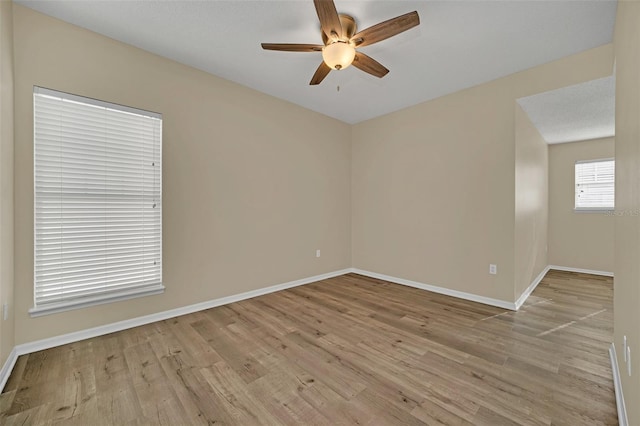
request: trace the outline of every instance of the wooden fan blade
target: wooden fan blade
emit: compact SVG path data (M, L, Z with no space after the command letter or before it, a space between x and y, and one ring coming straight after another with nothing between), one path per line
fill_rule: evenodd
M324 78L328 75L331 70L331 68L323 61L317 69L310 82L310 85L317 85L322 82Z
M388 69L375 60L363 53L357 52L354 59L352 65L359 69L376 77L381 78L385 76L389 71Z
M361 47L381 41L394 36L416 26L420 23L418 12L414 11L385 21L363 30L354 35L351 40L359 47Z
M333 40L341 38L343 33L342 25L333 0L314 0L314 3L321 26L322 30L328 38Z
M306 44L297 44L275 43L262 43L261 45L263 49L267 50L271 50L293 52L321 52L323 47L322 45Z

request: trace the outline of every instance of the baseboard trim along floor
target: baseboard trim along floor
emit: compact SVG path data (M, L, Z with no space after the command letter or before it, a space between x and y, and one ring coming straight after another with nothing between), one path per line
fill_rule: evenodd
M531 294L542 280L551 268L550 266L546 266L542 271L533 281L525 291L521 295L515 302L515 310L519 310L526 300Z
M617 409L618 415L619 426L628 426L628 422L627 417L626 408L623 395L623 391L620 378L620 372L618 367L617 356L614 342L612 343L609 351L612 369L616 402Z
M352 272L369 277L404 285L458 298L511 310L517 310L514 302L510 302L498 299L495 299L474 294L446 288L418 282L360 269L356 268L352 268Z
M13 369L18 358L18 355L16 347L14 347L9 355L8 359L6 361L3 366L0 370L0 390L3 389Z
M580 268L566 267L555 265L549 265L549 269L568 272L572 272L588 274L595 275L610 277L614 276L613 272L586 269Z

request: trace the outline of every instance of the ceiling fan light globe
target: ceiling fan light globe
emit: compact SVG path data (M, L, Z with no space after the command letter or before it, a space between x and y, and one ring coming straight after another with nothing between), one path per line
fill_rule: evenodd
M327 66L328 66L334 70L341 70L349 67L355 58L356 50L350 43L338 41L325 46L322 50L323 59Z

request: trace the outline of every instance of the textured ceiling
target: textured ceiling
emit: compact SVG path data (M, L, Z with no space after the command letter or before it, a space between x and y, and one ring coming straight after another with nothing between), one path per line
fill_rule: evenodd
M354 15L360 29L413 10L419 11L421 25L395 37L361 49L390 69L390 73L380 80L351 67L339 72L332 72L320 86L311 87L307 84L321 60L320 53L294 53L262 51L260 42L321 43L318 20L311 0L281 1L270 0L252 1L198 1L140 0L136 1L52 0L41 1L15 0L15 2L85 28L344 121L355 123L394 111L566 56L611 42L617 2L604 0L580 1L525 1L519 0L497 1L355 1L335 0L338 12Z
M615 78L611 76L519 99L518 102L546 141L551 144L615 136Z

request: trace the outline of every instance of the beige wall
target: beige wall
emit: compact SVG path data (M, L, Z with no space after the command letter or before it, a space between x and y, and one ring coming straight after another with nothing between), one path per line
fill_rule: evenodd
M4 364L14 346L13 295L14 288L13 273L13 133L13 37L12 6L10 2L0 1L0 366ZM7 320L2 320L2 306L5 302L9 304L9 316Z
M574 213L575 181L575 161L613 158L615 154L615 142L613 137L586 141L549 145L549 264L558 266L587 269L612 273L614 269L614 217L604 212L593 213L589 212Z
M610 75L613 63L613 46L607 45L471 88L354 126L352 146L352 247L353 267L506 301L514 302L515 174L515 135L514 103L518 98ZM488 275L489 263L498 264L498 275Z
M14 4L15 80L15 302L16 306L15 331L17 344L70 332L350 267L350 127L343 123L52 18ZM36 85L163 113L163 250L165 294L34 318L26 314L33 302L33 146L32 89ZM315 257L316 248L323 250L320 259Z
M548 221L548 184L549 168L547 144L522 108L516 103L515 108L515 216L514 247L515 299L517 300L548 265L547 239Z
M615 38L616 78L616 214L615 229L614 340L630 425L640 424L640 320L640 78L640 3L621 1L618 3ZM622 339L626 334L631 350L632 376L627 376L623 353Z

